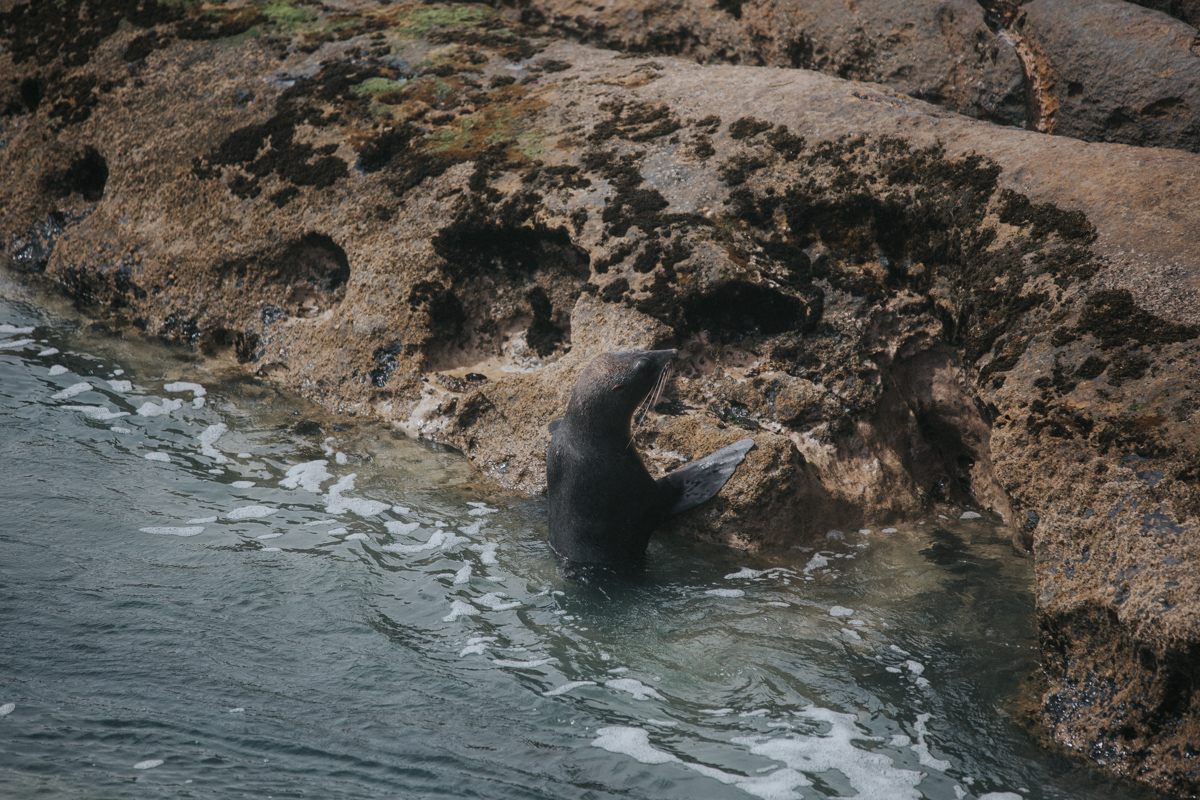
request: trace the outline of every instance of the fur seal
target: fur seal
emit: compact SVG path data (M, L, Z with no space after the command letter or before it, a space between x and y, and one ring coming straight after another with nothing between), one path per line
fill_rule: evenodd
M755 443L746 438L694 461L656 480L650 476L632 443L631 420L639 406L666 381L668 365L677 354L676 350L610 352L594 359L582 371L573 390L565 416L550 422L551 440L547 455L550 545L558 555L572 562L587 564L617 564L637 562L643 555L653 530L669 516L694 507L716 495Z

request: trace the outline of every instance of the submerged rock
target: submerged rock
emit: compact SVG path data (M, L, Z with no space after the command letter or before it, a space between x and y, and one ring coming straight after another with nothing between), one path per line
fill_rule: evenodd
M758 444L715 501L674 520L674 531L753 549L801 544L832 527L877 527L949 503L990 509L1014 524L1014 540L1034 549L1046 685L1039 712L1051 735L1114 770L1179 793L1200 792L1190 761L1198 718L1194 651L1200 638L1200 473L1200 155L1085 142L985 124L888 89L805 71L634 57L544 38L480 5L362 7L357 10L116 4L129 24L74 6L62 28L36 26L34 5L10 3L0 20L7 43L0 57L0 235L13 264L151 333L192 341L347 414L368 414L461 450L484 473L513 490L542 491L547 422L561 414L578 371L595 353L633 347L678 347L681 362L659 408L638 431L640 450L659 473L751 434Z

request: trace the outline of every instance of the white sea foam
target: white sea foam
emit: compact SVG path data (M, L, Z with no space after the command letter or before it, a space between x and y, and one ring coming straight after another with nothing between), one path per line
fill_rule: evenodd
M179 381L170 383L164 385L164 390L168 392L192 392L194 397L204 397L206 394L206 389L199 384Z
M291 489L302 488L317 495L321 493L321 483L334 477L326 469L327 460L322 459L294 465L288 469L285 476L280 482L283 487Z
M952 767L951 762L934 757L930 752L926 737L928 733L926 724L932 715L928 713L924 713L917 716L915 728L917 735L917 742L910 747L918 757L918 761L924 766L944 772Z
M883 528L881 532L887 534L894 534L898 532L898 529L894 527Z
M480 562L485 565L494 565L498 563L496 555L498 544L493 542L489 542L481 545L472 545L471 549L480 552Z
M58 348L51 347L44 349L38 353L38 357L47 357L61 353Z
M466 564L456 572L453 580L453 584L458 585L465 584L469 582L472 572L472 567L470 564Z
M855 613L853 609L847 608L839 605L835 605L829 609L829 615L836 617L847 617L851 616Z
M386 520L384 524L386 529L392 534L398 536L410 534L420 528L420 523L416 522L406 523L393 520Z
M133 387L131 382L127 380L109 380L108 383L112 390L113 391L127 393L133 391Z
M144 455L145 459L159 462L168 463L171 461L169 454L162 452L154 451L156 452L149 452Z
M113 426L109 429L115 433L124 434L130 434L134 432L131 429L120 426Z
M495 513L498 509L487 507L486 504L480 503L467 503L474 507L466 513L471 516L480 516L488 514Z
M702 713L713 716L725 716L733 712L733 708L720 708L716 709L699 709L699 712Z
M729 589L717 588L704 591L706 595L727 598L739 598L745 596L745 591L740 589Z
M861 635L855 631L851 629L847 628L840 628L841 632L846 635L853 639L861 641L862 639Z
M560 696L580 687L596 685L596 681L585 680L580 681L571 681L549 690L542 693L544 697L553 697Z
M142 532L153 534L166 535L171 535L183 537L188 537L196 535L203 532L204 526L194 526L178 527L162 526L160 527L147 527L139 529Z
M965 520L969 520L980 519L982 515L980 513L972 511L966 511L961 514L960 519Z
M859 729L856 717L809 705L802 714L812 720L829 724L831 730L822 734L771 739L760 737L734 738L732 742L749 746L751 753L782 762L792 769L813 775L835 769L844 775L860 797L884 797L896 800L917 800L921 795L915 788L922 779L922 773L896 767L888 755L855 747L853 741L881 741L876 737L866 735Z
M124 374L124 370L119 368L114 370L112 374L115 376L119 376Z
M803 573L806 575L810 574L812 571L824 568L829 565L829 559L821 554L819 553L812 556L812 557L803 569Z
M53 377L64 374L69 372L68 368L62 365L54 365L50 367L48 374Z
M459 653L460 658L468 655L477 654L481 655L485 653L490 643L497 641L497 637L491 636L485 636L481 637L473 637L467 640L467 644Z
M348 460L346 455L342 452L338 451L334 455L335 462L340 465L345 465Z
M228 459L214 447L215 443L228 429L224 423L217 423L208 427L200 434L199 439L201 446L201 453L206 456L211 458L218 464L226 463Z
M644 764L676 763L726 785L733 785L751 795L768 800L798 800L801 796L794 791L796 787L813 785L805 776L790 768L777 769L767 775L759 777L747 777L731 773L701 764L683 761L673 754L655 748L649 742L648 732L643 729L619 726L611 726L598 729L598 738L592 742L593 746L612 752L628 756Z
M195 518L187 521L189 525L200 525L214 523L219 519L215 516L209 516L211 517Z
M332 514L341 514L349 511L364 517L376 515L390 508L390 504L366 499L344 497L343 493L353 489L356 473L352 473L344 476L328 490L328 498L325 509Z
M977 800L1024 800L1023 796L1014 792L990 792L979 796Z
M264 552L262 553L271 552L281 552L281 548L277 547L263 547L265 548L260 548L259 552Z
M232 488L237 488L241 489L248 488L255 486L255 482L251 481L242 480L240 481L235 481L230 484Z
M326 534L331 535L339 535L346 534L348 530L346 527L336 527L338 528L333 528L326 531Z
M25 334L30 334L34 332L34 327L30 326L23 327L15 326L5 323L0 323L0 335Z
M166 399L160 404L148 401L144 403L136 409L136 414L143 417L152 417L168 415L173 412L181 408L183 404L180 400Z
M452 602L452 607L449 614L441 619L445 622L452 622L463 616L473 616L479 614L479 610L467 603L457 599Z
M604 685L608 688L625 692L633 696L635 700L657 699L661 700L664 699L657 691L635 679L631 678L619 678L606 681Z
M398 505L394 505L392 508L393 511L398 514L405 515L412 513L410 508Z
M68 399L93 389L93 386L87 382L78 382L52 395L50 399L60 400Z
M553 661L551 658L541 658L527 661L503 659L493 659L492 662L495 666L518 668L522 667L531 668L542 666Z
M350 541L365 540L369 538L367 534L359 532L348 535L344 539L344 541Z
M143 770L156 768L164 763L164 759L153 759L139 762L132 766L134 769Z
M382 549L389 552L408 553L414 553L437 548L447 548L466 540L455 536L452 531L444 530L435 530L427 541L417 545L392 544L384 545Z
M63 408L69 411L81 411L87 417L92 420L113 420L118 419L123 416L129 416L125 411L115 411L103 405L62 405Z
M0 705L0 717L6 716L12 713L16 708L16 704L12 702Z
M281 537L284 534L277 532L260 535L254 538L260 541L268 540Z
M485 607L493 611L504 611L514 609L522 606L521 602L510 599L506 600L507 595L501 592L492 592L484 595L474 600L477 604Z
M34 343L34 339L19 339L9 342L0 342L0 350L11 350L23 348Z
M914 660L906 660L905 665L913 675L920 676L923 672L925 668L923 664Z
M231 511L226 514L227 518L233 520L256 519L267 517L274 513L278 509L262 505L251 505L238 508Z

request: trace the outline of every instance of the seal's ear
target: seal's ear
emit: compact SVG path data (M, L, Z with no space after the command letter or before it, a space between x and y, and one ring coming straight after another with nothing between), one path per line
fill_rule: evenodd
M563 418L559 417L551 420L548 424L548 432L552 435L557 431L563 422Z

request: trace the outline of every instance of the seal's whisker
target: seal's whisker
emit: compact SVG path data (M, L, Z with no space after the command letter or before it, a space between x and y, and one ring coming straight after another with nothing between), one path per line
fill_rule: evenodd
M672 365L668 363L660 373L654 387L643 402L639 407L635 416L635 423L641 424L650 411L656 406L661 396L672 369Z

